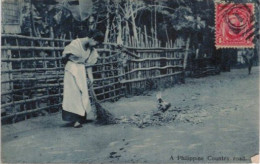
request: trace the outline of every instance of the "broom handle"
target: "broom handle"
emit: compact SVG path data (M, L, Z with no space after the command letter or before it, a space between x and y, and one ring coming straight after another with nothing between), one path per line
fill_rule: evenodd
M111 45L119 48L120 50L121 48L121 52L118 53L124 52L129 55L135 58L140 59L140 57L134 53L129 51L127 47L123 45L119 45L117 44L104 42L103 44L106 45Z
M139 59L141 58L135 54L131 52L126 48L125 48L121 50L123 51L121 52L124 52L131 56L136 58Z
M93 85L91 85L89 89L90 89L90 93L95 103L99 103L99 101L98 101L95 93L93 87Z

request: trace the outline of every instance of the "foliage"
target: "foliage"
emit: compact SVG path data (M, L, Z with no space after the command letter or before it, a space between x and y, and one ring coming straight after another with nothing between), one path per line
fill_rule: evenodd
M50 0L46 1L42 0L32 0L32 7L27 4L23 11L22 28L24 34L29 35L31 30L31 34L38 36L50 36L51 28L54 30L55 37L69 38L70 36L74 38L78 36L78 32L84 30L88 30L89 26L87 18L91 15L93 15L95 19L95 23L94 27L98 30L104 32L107 41L114 42L118 41L118 37L124 38L123 34L133 36L137 38L137 34L140 29L144 31L144 25L147 29L147 34L152 37L156 37L162 41L174 40L178 37L182 37L186 38L190 36L192 37L192 43L196 48L198 43L214 45L214 1L210 0L173 0L157 0L153 1L147 0L82 0L78 2L84 2L89 7L83 12L84 18L79 18L79 10L80 5L74 4L75 0ZM249 0L247 1L254 1L259 9L259 3L255 0ZM30 17L33 15L33 22Z

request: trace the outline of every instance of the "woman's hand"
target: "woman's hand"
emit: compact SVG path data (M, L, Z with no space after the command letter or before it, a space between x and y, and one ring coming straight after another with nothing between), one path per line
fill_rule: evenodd
M91 88L92 87L94 79L93 76L92 71L92 67L88 67L90 68L87 68L88 78L88 84ZM90 83L89 84L89 82L90 82Z
M68 54L66 54L61 60L61 61L65 66L66 64L69 60L70 55Z
M91 88L93 85L93 80L92 82L89 78L88 83L88 88Z

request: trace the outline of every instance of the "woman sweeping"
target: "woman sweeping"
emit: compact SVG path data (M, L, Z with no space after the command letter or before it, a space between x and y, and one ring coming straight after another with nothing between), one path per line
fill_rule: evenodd
M87 38L80 38L73 40L70 44L66 46L63 52L62 57L64 64L65 64L64 83L63 103L62 104L63 109L62 112L62 120L67 121L74 122L74 128L82 127L82 123L86 120L87 115L91 110L91 105L88 92L88 87L87 82L90 87L93 83L92 67L87 67L88 83L87 80L85 66L92 65L96 63L99 56L95 48L94 47L99 43L91 38L85 37Z

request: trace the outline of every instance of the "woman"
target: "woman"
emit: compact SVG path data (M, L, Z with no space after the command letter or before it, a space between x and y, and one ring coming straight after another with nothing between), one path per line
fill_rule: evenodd
M91 111L91 106L88 91L87 79L86 74L85 66L92 65L96 63L99 56L95 48L94 47L99 43L91 38L85 37L87 38L79 38L74 40L68 45L64 49L62 57L65 65L64 82L64 88L63 99L62 108L63 106L62 115L62 120L67 121L74 122L74 128L82 127L82 123L86 120L87 113ZM88 67L87 72L90 86L93 82L92 67Z

